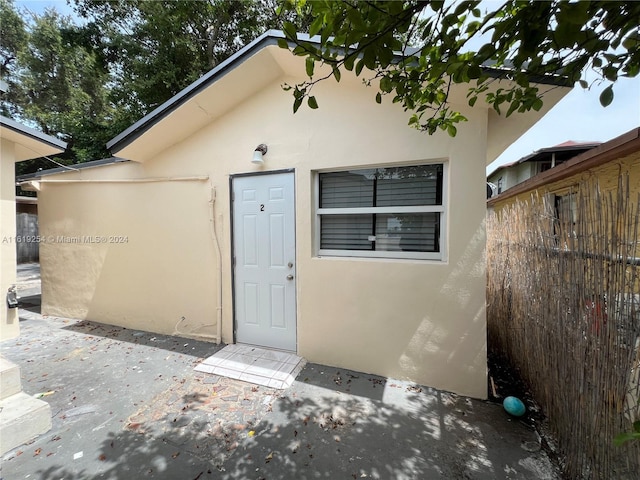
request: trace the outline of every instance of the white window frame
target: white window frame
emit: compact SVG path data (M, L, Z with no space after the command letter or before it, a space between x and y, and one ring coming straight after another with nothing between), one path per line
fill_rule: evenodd
M314 238L316 256L394 259L409 259L443 261L447 261L447 242L448 222L447 207L449 202L448 193L448 162L444 160L427 160L422 162L407 164L386 164L367 166L355 166L336 169L327 169L314 172L314 187L315 233ZM414 206L370 207L342 208L320 208L320 191L319 174L355 170L364 170L376 168L397 168L417 166L423 165L442 165L443 169L442 176L442 205ZM391 214L414 213L435 213L440 213L439 243L440 247L440 252L408 252L364 250L344 250L324 249L320 248L321 242L321 216L326 215L355 214Z

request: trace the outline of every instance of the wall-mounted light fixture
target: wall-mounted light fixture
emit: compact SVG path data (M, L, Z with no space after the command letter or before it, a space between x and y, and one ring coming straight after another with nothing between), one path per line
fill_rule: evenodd
M263 156L267 153L268 149L266 144L259 144L255 149L252 160L252 163L259 165L263 164L264 162Z

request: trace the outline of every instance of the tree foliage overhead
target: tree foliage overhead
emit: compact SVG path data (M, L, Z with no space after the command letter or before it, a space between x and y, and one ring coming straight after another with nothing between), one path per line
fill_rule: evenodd
M114 100L120 107L130 111L135 120L167 100L276 23L276 2L264 2L225 0L185 1L155 1L133 0L108 1L98 0L75 0L76 10L80 16L87 20L86 29L97 33L93 38L95 48L102 52L112 71L114 84Z
M25 19L21 18L8 1L0 0L0 10L2 14L2 48L0 55L2 66L2 78L8 85L8 91L3 96L1 106L3 115L15 118L37 128L50 135L56 136L68 142L71 156L81 160L93 159L103 155L106 138L103 132L110 119L110 112L106 86L108 79L107 71L99 63L94 52L78 42L79 30L68 17L60 16L55 10L47 10L44 14ZM23 162L17 167L21 171L33 167L37 162ZM70 163L73 158L60 158L63 163Z
M69 142L70 148L61 161L68 163L92 160L106 156L105 143L269 28L283 28L289 41L296 43L293 53L305 57L309 80L292 86L295 111L305 100L312 109L319 105L311 89L322 77L313 76L316 64L328 64L336 81L347 70L377 86L377 102L387 95L412 113L410 123L431 133L440 127L455 135L457 123L465 118L447 103L449 88L456 83L469 84L468 102L473 105L480 97L505 114L541 108L544 94L529 80L536 75L563 74L570 83L579 81L584 88L591 87L581 76L586 67L598 72L603 106L613 101L613 85L619 76L636 77L640 68L640 2L567 1L488 3L494 10L483 13L480 2L405 1L203 0L198 1L72 0L78 18L62 17L53 8L40 15L16 7L12 0L0 0L0 77L10 86L0 103L1 113ZM510 78L514 86L488 89L498 74ZM320 36L320 45L297 40L298 31ZM17 166L23 173L32 166L24 162Z
M310 108L318 108L318 102L312 92L314 85L332 76L339 82L344 70L363 77L366 83L378 82L377 103L386 95L412 113L409 123L432 134L440 127L455 136L457 123L466 119L447 102L452 84L468 84L467 102L473 106L481 97L499 112L505 111L507 115L542 108L544 93L531 80L541 76L562 76L569 85L579 82L584 89L593 87L582 76L587 67L597 73L597 85L603 86L600 103L605 107L613 101L613 84L620 76L636 77L640 70L640 2L581 1L577 2L560 1L526 2L515 0L488 4L494 10L482 12L480 1L462 1L456 2L428 1L284 0L281 9L310 17L311 23L308 34L319 37L321 45L298 39L299 29L292 23L285 23L284 30L287 40L280 43L283 49L294 43L293 54L305 57L308 80L285 88L293 90L295 112L306 99ZM314 76L316 63L331 66L332 75ZM490 87L497 77L512 80L511 86Z
M12 0L0 0L0 75L10 86L1 103L2 113L67 141L70 147L65 158L57 158L64 163L82 162L107 156L106 142L174 95L269 28L279 28L287 14L277 15L277 0L243 0L159 1L127 0L73 0L77 18L64 17L51 9L40 15L18 9ZM33 169L33 163L22 162L17 168L23 173ZM305 18L290 13L288 19L298 24ZM44 169L53 165L40 163Z

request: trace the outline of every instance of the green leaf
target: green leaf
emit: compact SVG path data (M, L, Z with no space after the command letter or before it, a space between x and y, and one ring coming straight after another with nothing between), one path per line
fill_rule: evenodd
M491 44L485 44L479 49L478 54L483 60L488 58L492 56L496 51L495 45Z
M602 106L605 107L611 104L613 100L614 96L613 89L611 85L601 92L599 99Z
M533 101L532 106L532 107L535 111L539 111L542 108L543 104L543 103L542 99L538 98L537 98Z
M581 79L579 82L580 86L584 89L588 89L589 86L587 81Z
M356 76L359 76L363 69L364 65L364 60L362 59L360 59L356 62L355 67L355 72Z
M309 36L312 37L316 35L322 28L324 24L324 20L323 16L318 16L311 24L309 28Z
M341 73L339 69L339 68L334 66L332 72L337 82L340 82L341 77Z
M297 40L297 36L296 27L293 23L289 22L284 22L283 27L283 32L285 33L286 37L292 40Z
M343 64L346 70L351 71L353 70L354 65L356 56L354 55L349 55L344 58Z
M285 49L289 49L289 45L286 39L282 38L279 38L277 41L278 46L281 48Z
M383 92L388 93L392 91L392 86L391 82L389 78L385 76L380 79L380 88Z
M457 133L457 128L453 125L449 125L445 128L447 128L447 132L451 137L455 137Z
M620 446L627 442L627 441L634 440L640 440L640 433L636 432L623 432L625 433L618 434L614 439L614 443L616 446Z
M365 49L363 53L363 55L364 65L370 70L374 70L376 66L376 53L373 47L368 47L370 48Z
M302 103L303 99L303 97L299 97L294 100L293 109L294 114L297 112Z
M513 101L512 101L506 115L508 117L519 108L519 103L515 100Z
M637 47L640 42L640 36L637 32L633 32L622 41L622 45L625 49L630 50Z
M314 71L315 60L311 57L307 57L305 61L306 72L309 77L313 77Z
M380 92L377 92L376 97L375 96L376 103L381 104L382 100L382 96Z
M309 97L308 98L308 102L307 100L308 106L312 109L316 109L318 108L318 104L316 100L315 96L311 96Z
M470 79L478 79L482 75L482 71L479 65L471 65L468 70L467 74Z
M477 101L478 97L476 96L474 96L470 98L468 102L469 106L473 107Z

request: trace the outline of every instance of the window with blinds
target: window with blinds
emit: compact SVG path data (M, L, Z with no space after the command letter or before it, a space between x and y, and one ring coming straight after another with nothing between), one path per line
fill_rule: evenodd
M444 164L354 170L318 174L319 204L317 211L319 223L319 255L329 255L441 259L441 245L445 210L443 203Z

